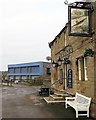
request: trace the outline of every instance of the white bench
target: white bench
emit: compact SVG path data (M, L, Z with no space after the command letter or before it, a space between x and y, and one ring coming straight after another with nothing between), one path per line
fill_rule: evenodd
M69 107L68 106L68 105L74 108L76 112L76 118L78 118L78 116L85 116L89 117L89 109L91 101L91 98L85 96L78 93L76 93L75 97L66 97L65 100L65 108ZM78 113L81 111L86 111L86 113L82 114Z

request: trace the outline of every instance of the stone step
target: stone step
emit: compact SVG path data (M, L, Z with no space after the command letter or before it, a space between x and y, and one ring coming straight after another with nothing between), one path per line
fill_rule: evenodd
M54 94L58 96L64 96L62 95L64 94L60 93L55 92Z
M61 96L62 97L66 97L70 96L66 93L53 93L59 97Z
M64 103L66 101L62 100L55 100L51 97L43 97L44 100L48 103Z
M58 100L63 99L63 96L58 96L54 94L49 96L52 97L54 99L60 99Z

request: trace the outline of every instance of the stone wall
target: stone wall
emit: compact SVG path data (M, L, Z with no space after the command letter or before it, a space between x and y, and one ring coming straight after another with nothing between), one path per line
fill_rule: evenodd
M96 117L96 2L94 2L93 5L94 10L92 13L92 33L93 33L91 37L75 36L69 36L68 33L68 24L66 24L66 25L55 38L49 45L51 49L51 53L52 61L54 60L57 64L59 56L61 60L62 60L62 65L54 68L52 66L51 77L51 81L52 83L56 80L60 78L60 69L62 69L63 73L63 78L62 76L63 82L63 84L57 83L59 84L54 84L54 86L56 89L60 89L63 90L63 89L72 94L74 94L77 92L78 92L84 95L92 98L92 101L90 110L90 114L92 117ZM83 79L79 80L78 75L77 63L77 59L84 56L85 50L88 48L92 49L95 53L93 57L87 57L87 72L88 80ZM71 62L71 63L67 65L67 70L68 69L72 69L72 88L69 88L65 87L66 83L66 69L65 71L66 66L64 63L63 65L64 60L67 56ZM82 73L82 76L84 76L84 70ZM69 51L72 50L71 52Z

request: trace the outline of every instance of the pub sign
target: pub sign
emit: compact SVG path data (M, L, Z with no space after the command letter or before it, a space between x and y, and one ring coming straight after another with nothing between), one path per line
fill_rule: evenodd
M68 19L69 23L68 21L69 25L69 35L82 36L91 36L91 30L92 32L91 27L91 16L92 8L91 3L87 2L77 2L70 4L68 7Z
M68 88L72 88L72 69L68 69L68 73L67 80L67 86Z

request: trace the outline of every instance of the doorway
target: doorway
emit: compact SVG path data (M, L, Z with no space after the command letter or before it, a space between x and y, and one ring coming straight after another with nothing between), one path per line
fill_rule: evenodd
M64 70L60 69L60 84L63 84L63 71Z

